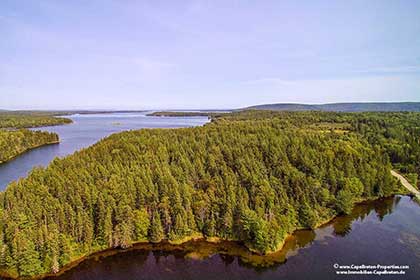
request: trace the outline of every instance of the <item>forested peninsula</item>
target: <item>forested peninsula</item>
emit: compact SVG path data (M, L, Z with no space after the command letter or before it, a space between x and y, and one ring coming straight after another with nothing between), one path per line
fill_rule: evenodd
M10 185L0 195L0 268L3 273L13 277L38 275L57 272L64 266L79 258L106 248L126 248L137 242L160 242L164 240L179 243L194 238L237 240L256 253L267 254L280 249L287 235L300 228L313 228L337 215L350 212L355 202L390 195L398 191L399 185L389 172L392 167L417 176L419 168L420 113L363 113L353 114L318 112L296 112L246 111L221 116L202 127L178 129L145 129L114 134L89 147L63 159L55 159L47 168L35 168L28 177Z
M45 145L57 143L59 142L59 138L57 134L53 133L38 131L32 131L25 128L56 125L71 123L71 119L55 117L53 113L39 112L13 111L2 111L0 114L0 164L12 159L17 156L31 149Z
M0 130L0 164L10 160L23 153L28 150L45 145L59 143L59 138L56 133L52 133L40 131L32 131L25 129L21 129L19 130Z

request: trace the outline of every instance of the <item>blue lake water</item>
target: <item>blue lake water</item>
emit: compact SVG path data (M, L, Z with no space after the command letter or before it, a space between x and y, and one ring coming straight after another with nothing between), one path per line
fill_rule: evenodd
M99 140L111 134L127 130L147 128L173 128L197 126L204 124L209 121L207 117L160 117L146 116L146 113L110 113L108 114L88 114L65 116L73 120L72 124L57 126L35 128L34 130L40 130L54 132L58 134L60 138L60 144L44 146L27 152L19 156L11 161L0 165L0 190L3 190L10 182L26 176L31 169L36 166L45 166L56 157L62 157L71 154L79 149L87 147L93 144Z

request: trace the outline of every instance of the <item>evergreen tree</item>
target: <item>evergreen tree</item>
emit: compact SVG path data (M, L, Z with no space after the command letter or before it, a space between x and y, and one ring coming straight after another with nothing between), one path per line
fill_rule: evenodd
M337 195L336 202L336 207L338 212L341 213L350 214L353 207L353 196L351 192L347 190L340 190Z
M164 234L162 225L161 223L160 214L156 211L153 216L151 225L150 229L149 238L150 241L155 243L159 242L164 238Z

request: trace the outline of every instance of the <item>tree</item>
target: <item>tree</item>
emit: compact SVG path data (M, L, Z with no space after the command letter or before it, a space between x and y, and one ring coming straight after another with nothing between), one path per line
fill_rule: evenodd
M152 222L150 227L149 240L154 243L158 243L159 242L164 238L164 234L163 229L161 222L160 215L156 210L155 213L153 215Z
M134 218L135 236L135 240L138 241L143 241L147 240L150 224L149 215L146 209L142 208L142 209L134 211Z
M28 238L22 234L19 234L17 238L18 240L18 248L17 255L18 261L17 265L18 265L19 274L23 276L33 276L37 275L42 272L42 268L40 259L34 243Z
M360 179L356 177L351 177L353 178L346 178L344 182L344 189L352 193L355 197L359 197L363 194L364 188L363 184L360 180Z
M350 214L352 210L353 206L353 195L350 191L346 190L340 190L337 195L336 200L336 208L338 212L339 213Z
M314 228L317 224L319 219L317 214L315 210L312 208L306 203L303 203L299 209L299 213L298 211L299 216L299 220L304 228Z

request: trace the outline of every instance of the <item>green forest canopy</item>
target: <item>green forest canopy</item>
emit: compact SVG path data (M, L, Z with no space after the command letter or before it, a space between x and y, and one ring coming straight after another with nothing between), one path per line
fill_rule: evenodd
M302 113L253 111L237 113L221 117L202 127L179 129L146 129L115 134L66 158L54 160L47 168L35 168L27 178L11 184L0 195L0 265L3 270L13 275L29 276L56 271L73 260L101 249L112 247L128 247L134 242L145 241L158 242L164 239L179 242L191 236L216 237L243 241L246 246L256 252L267 253L278 249L287 235L298 228L312 228L339 213L349 213L355 201L390 195L396 191L398 182L390 175L391 163L408 172L418 172L418 163L410 155L419 156L419 113L374 113L352 114L309 112Z
M362 137L372 145L378 145L386 152L395 168L406 175L414 185L419 186L417 178L420 174L420 113L414 112L376 112L354 113L322 112L295 112L261 111L250 110L248 111L236 112L231 114L219 117L218 120L242 120L281 119L282 122L289 124L295 127L314 129L321 131L350 132L355 133Z

